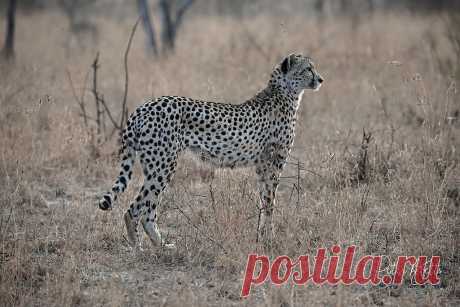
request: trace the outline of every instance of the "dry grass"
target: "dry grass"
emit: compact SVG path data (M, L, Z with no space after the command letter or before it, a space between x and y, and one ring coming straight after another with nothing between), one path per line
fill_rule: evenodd
M153 250L145 239L146 251L134 256L127 248L121 216L140 185L140 171L112 213L106 213L96 209L96 200L111 184L118 169L115 140L98 145L82 124L65 71L71 71L76 87L80 89L96 51L100 50L100 89L113 109L121 103L123 84L122 56L133 19L116 21L101 18L98 22L100 32L98 46L66 49L66 29L64 19L59 13L48 12L22 16L18 25L17 64L1 66L0 89L0 305L30 306L99 305L162 305L166 306L245 305L275 306L336 305L455 305L459 303L459 154L460 134L458 94L453 80L440 72L433 50L425 39L428 33L439 38L442 54L449 55L450 47L443 39L444 28L439 18L398 15L376 15L368 18L353 33L350 21L339 19L319 22L301 17L277 19L273 16L259 16L252 20L204 16L187 20L187 27L181 31L176 54L160 59L151 59L144 52L142 32L137 33L130 59L130 79L129 104L131 111L145 96L174 94L221 101L237 102L249 97L264 86L273 65L289 52L300 51L313 56L326 80L320 92L304 94L292 162L285 171L275 215L276 243L271 255L314 253L316 248L334 244L359 246L359 254L412 255L442 255L442 284L438 287L403 287L399 289L380 287L258 287L248 300L240 300L239 295L247 253L261 250L255 243L257 195L253 173L248 170L214 170L198 163L189 154L183 157L173 183L163 199L159 224L166 236L177 243L178 251ZM363 128L372 133L365 177L356 177ZM297 179L296 159L302 161L303 169ZM292 195L293 187L298 182L301 188Z

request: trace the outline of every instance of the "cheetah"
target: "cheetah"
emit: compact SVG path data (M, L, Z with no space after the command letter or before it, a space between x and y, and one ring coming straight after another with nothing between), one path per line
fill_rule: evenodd
M140 222L154 246L165 246L173 248L173 244L166 244L162 238L156 222L160 196L167 186L175 171L179 154L187 149L219 167L253 167L258 178L260 209L257 238L269 242L272 237L272 216L280 175L286 162L294 141L296 120L303 93L305 89L318 90L323 82L321 75L316 71L311 58L298 54L291 54L282 60L273 70L267 86L252 98L241 104L233 104L210 102L175 96L164 96L157 99L149 99L131 114L122 135L122 151L121 170L111 190L103 195L98 207L103 210L111 209L119 194L123 192L132 176L133 164L138 153L144 176L144 181L138 195L124 215L124 220L130 245L139 248L138 227Z

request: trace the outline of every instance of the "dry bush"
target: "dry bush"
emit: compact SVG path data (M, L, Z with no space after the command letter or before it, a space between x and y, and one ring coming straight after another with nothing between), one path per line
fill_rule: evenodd
M134 19L118 21L102 18L98 20L100 42L83 50L66 50L65 30L48 25L62 23L66 18L53 11L19 16L17 50L17 62L14 67L1 67L0 84L0 187L0 305L168 305L265 305L269 306L338 305L454 305L459 299L458 219L459 127L458 120L448 120L459 106L456 85L436 64L430 42L423 39L428 30L439 45L449 52L449 46L444 40L445 27L436 17L374 14L354 30L347 19L326 20L321 25L302 16L277 19L273 14L239 18L204 16L190 19L179 35L176 53L165 58L152 58L145 54L142 38L134 39L130 61L129 109L133 110L146 96L181 95L219 101L240 102L264 86L275 63L290 52L300 51L313 57L326 81L320 92L304 94L293 157L283 175L275 212L276 241L270 255L314 253L317 247L357 244L360 254L411 255L439 255L443 258L440 287L403 287L397 291L382 287L257 287L248 300L241 301L239 296L246 257L249 252L264 250L255 243L257 223L257 194L253 172L246 170L218 170L203 165L187 154L181 158L177 174L162 202L159 223L167 239L177 243L177 251L154 250L144 237L145 251L135 254L128 250L121 216L136 194L141 181L141 173L137 166L133 182L111 213L99 212L96 201L118 172L116 139L103 143L94 156L91 136L79 117L66 72L71 72L77 90L84 87L85 74L96 53L100 51L99 87L107 103L116 108L123 93L123 52ZM363 165L362 145L363 129L372 134ZM357 165L366 168L364 180L356 180Z

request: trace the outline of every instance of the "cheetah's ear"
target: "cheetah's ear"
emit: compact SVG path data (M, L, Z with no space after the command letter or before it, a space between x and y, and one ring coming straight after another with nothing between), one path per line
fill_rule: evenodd
M287 74L288 70L289 72L290 66L290 56L289 56L285 58L281 64L281 70L283 74Z
M292 65L294 61L294 54L291 54L285 58L281 64L281 71L285 74L287 74L291 68Z

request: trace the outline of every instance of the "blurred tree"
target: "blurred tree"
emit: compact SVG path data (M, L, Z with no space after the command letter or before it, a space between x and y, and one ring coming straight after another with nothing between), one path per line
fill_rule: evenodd
M81 48L86 47L85 42L87 42L89 36L91 40L90 43L93 44L97 41L99 32L97 27L95 23L91 22L88 17L88 10L84 10L88 8L93 4L93 0L59 0L58 3L59 6L67 17L69 22L69 26L70 34L67 38L66 44L69 51L74 46L75 40L77 45Z
M15 24L15 19L17 3L17 0L9 0L6 19L7 20L5 43L2 51L3 55L6 59L10 59L14 57L14 46Z
M151 20L150 16L149 7L147 1L148 0L139 0L137 1L139 13L142 20L142 25L143 23L144 30L147 36L147 40L149 49L153 52L154 55L157 55L158 53L156 41L155 34Z
M321 15L323 15L325 11L325 0L315 0L314 4L314 8L317 13Z
M159 0L159 5L161 13L162 23L162 37L163 47L164 51L173 50L175 46L175 42L178 28L181 26L183 18L185 13L190 7L194 2L194 0L184 0L179 6L176 1L168 0ZM174 5L176 7L174 11L173 9Z
M164 52L174 50L177 32L182 23L185 12L189 9L194 2L194 0L184 0L179 3L175 0L159 0L158 5L160 12L162 30L161 28L161 39ZM158 55L158 51L155 33L151 19L149 7L147 0L137 0L138 10L143 23L145 34L146 32L147 38L148 46L154 55Z
M238 17L242 17L249 4L256 2L257 1L251 0L234 0L230 1L222 0L217 0L217 10L218 14L223 15L229 14Z

